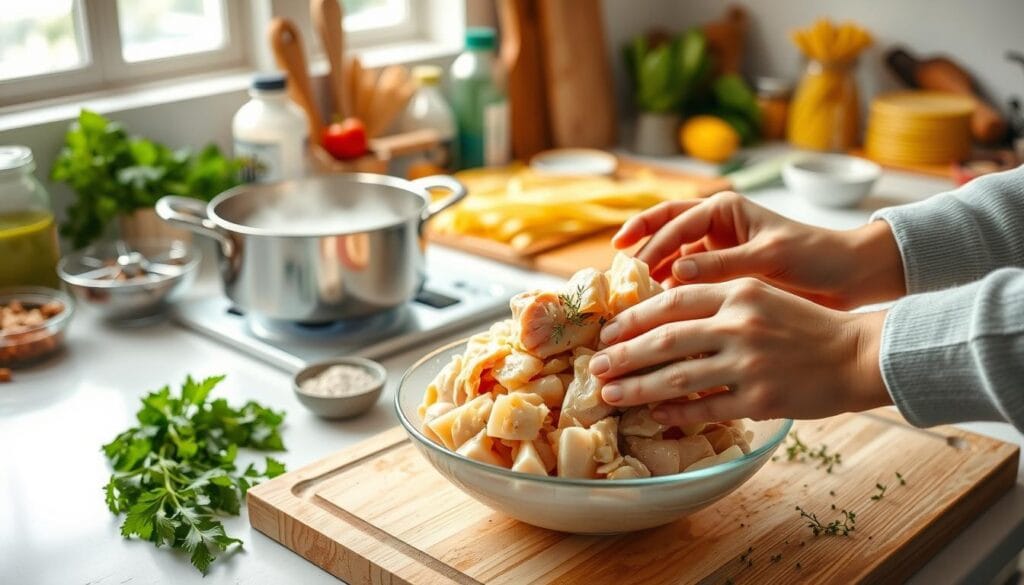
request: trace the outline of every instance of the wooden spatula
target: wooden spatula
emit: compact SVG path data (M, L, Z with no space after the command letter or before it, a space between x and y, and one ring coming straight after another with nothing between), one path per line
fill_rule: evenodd
M345 86L344 34L342 25L343 19L343 12L338 0L311 0L311 16L313 24L319 35L330 66L328 77L334 111L336 115L342 118L351 115L351 106L346 95Z
M288 91L290 98L305 111L309 127L311 143L319 144L323 126L322 120L314 100L300 34L295 24L286 18L275 17L268 26L268 36L277 65L285 72L288 78Z

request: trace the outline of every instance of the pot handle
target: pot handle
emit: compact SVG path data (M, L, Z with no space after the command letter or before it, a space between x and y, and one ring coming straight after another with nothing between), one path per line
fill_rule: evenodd
M428 191L434 188L442 188L452 192L449 196L430 204L424 211L422 217L423 222L428 221L440 212L457 203L466 197L468 192L465 186L459 181L453 177L448 175L435 175L418 179L412 181L412 183Z
M164 221L192 232L212 238L220 244L225 257L231 257L234 246L232 239L212 222L207 215L205 202L192 198L177 196L164 196L155 203L155 213Z

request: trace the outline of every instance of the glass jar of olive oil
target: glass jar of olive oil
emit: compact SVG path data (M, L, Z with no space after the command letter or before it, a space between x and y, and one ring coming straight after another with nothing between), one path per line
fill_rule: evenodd
M35 285L57 287L59 282L55 269L59 256L59 251L56 227L48 193L34 175L35 165L31 150L23 146L0 146L0 287L9 286Z

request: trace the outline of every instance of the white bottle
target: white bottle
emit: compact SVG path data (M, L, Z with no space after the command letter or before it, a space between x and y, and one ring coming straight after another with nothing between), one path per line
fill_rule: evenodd
M418 81L419 88L409 102L398 123L398 132L406 132L424 129L436 130L440 136L440 147L423 154L418 162L424 162L437 167L441 170L448 171L452 170L455 159L453 149L457 135L457 125L454 113L442 94L439 86L443 70L439 67L430 65L423 65L413 68L412 75Z
M302 177L306 171L306 148L309 140L307 122L301 109L289 99L286 93L286 76L282 73L275 72L256 75L249 91L251 99L238 110L233 119L234 156L246 160L242 173L242 179L246 182L268 182Z

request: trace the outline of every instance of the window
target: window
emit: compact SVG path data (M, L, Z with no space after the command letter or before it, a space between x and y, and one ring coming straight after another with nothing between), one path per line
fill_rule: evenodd
M224 4L219 0L149 0L142 2L135 0L118 0L117 5L122 57L126 62L138 62L192 53L211 51L223 48L228 40L225 28Z
M343 5L344 11L344 27L347 32L353 32L390 29L411 21L411 8L408 0L344 0Z
M0 106L14 104L27 100L61 95L73 91L87 91L132 80L150 80L173 74L208 71L212 68L240 65L244 63L242 18L247 18L249 0L28 0L8 3L4 8L4 18L0 22Z
M17 2L5 8L5 17L0 23L0 80L52 73L81 67L88 59L83 40L81 25L81 15L78 4L73 0L37 0L30 2Z

